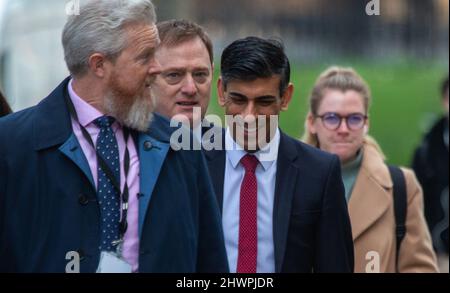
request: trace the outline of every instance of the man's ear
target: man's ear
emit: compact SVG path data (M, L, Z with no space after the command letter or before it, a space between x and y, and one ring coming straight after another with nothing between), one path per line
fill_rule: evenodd
M223 81L221 77L219 77L217 84L218 100L218 104L222 107L226 106L225 105L225 93Z
M290 83L281 98L281 110L283 111L287 111L290 103L291 102L294 90L294 85L291 83Z
M91 72L98 77L102 78L105 77L106 73L106 59L104 55L99 53L95 53L89 57L89 62L88 60L89 67Z

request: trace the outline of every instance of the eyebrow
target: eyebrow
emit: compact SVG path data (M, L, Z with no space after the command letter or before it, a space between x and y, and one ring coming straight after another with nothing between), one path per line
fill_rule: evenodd
M194 71L200 71L198 70L203 71L209 71L211 70L210 67L204 67L198 66L200 67L194 67Z
M255 100L276 100L277 98L277 97L270 95L266 95L264 96L256 97Z
M186 71L186 69L181 67L171 67L169 68L168 68L164 70L163 69L163 73L171 72L173 71L182 72Z
M153 54L155 52L155 48L146 48L142 50L141 50L138 55L137 59L143 58L144 56Z
M265 95L263 96L255 97L255 100L275 100L278 98L272 95ZM232 92L228 95L244 99L248 99L248 97L242 94L234 92Z
M232 93L229 93L229 95L237 98L248 99L248 97L242 94L234 92L230 92Z
M270 95L265 95L263 96L255 97L255 100L276 100L277 98L277 97ZM247 96L240 93L233 92L229 93L230 96L234 96L245 99L249 99L248 98Z
M170 67L163 71L165 72L176 71L180 71L184 72L188 70L187 69L186 67ZM210 72L210 68L206 67L196 67L192 70L195 71L206 71Z

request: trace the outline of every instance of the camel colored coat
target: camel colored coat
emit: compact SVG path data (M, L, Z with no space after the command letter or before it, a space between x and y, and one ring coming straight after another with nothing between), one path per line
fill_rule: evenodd
M349 213L351 221L355 252L355 272L376 272L379 268L379 272L395 272L396 250L395 223L393 200L393 183L388 169L384 162L382 157L373 146L365 145L362 164L353 189L349 203ZM406 222L407 232L401 244L399 256L399 272L438 272L436 257L432 247L430 234L425 221L423 209L423 197L421 188L413 172L402 168L406 179L407 189L407 215Z

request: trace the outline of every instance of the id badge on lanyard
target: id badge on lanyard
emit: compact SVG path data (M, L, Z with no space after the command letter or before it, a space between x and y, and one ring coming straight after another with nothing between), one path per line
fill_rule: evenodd
M118 247L117 248L116 252L109 252L103 251L101 252L99 265L97 269L97 273L132 273L132 266L128 262L123 259L122 255L123 243L123 239L114 244Z

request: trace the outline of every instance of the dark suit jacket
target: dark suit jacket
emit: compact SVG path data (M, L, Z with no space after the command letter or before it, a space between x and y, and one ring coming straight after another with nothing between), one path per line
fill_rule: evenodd
M67 263L66 254L70 251L78 251L81 256L81 272L95 272L99 262L100 214L93 182L88 163L72 130L70 116L63 97L67 94L68 78L37 106L0 119L0 272L64 272ZM228 268L218 205L215 199L204 158L200 151L173 151L168 141L172 131L166 119L156 115L149 131L135 136L140 162L139 232L140 238L139 264L141 272L226 272Z
M412 166L423 189L424 207L426 220L433 239L433 243L434 247L438 253L449 253L449 232L448 228L449 224L449 207L448 203L449 181L449 150L444 140L444 133L449 126L449 121L447 117L443 117L438 121L435 124L424 138L422 143L417 149L414 156Z
M277 273L282 272L352 272L354 264L351 229L340 169L340 163L337 156L328 154L299 142L282 133L278 153L273 220L273 227L266 227L273 230L275 255L275 268ZM222 208L226 151L211 150L205 152L210 173L220 207Z

